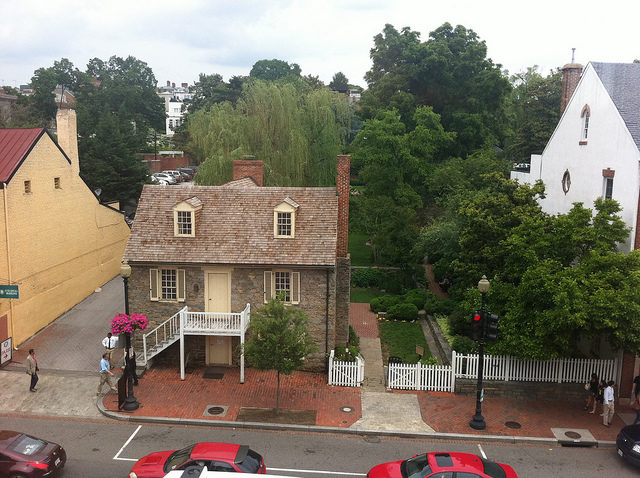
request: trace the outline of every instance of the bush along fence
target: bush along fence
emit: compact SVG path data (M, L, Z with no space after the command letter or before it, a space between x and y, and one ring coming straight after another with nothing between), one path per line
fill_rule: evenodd
M329 385L347 386L354 387L360 387L364 379L364 359L359 354L353 362L343 361L338 361L334 359L334 352L332 349L329 359L328 382Z
M485 356L483 375L485 380L504 381L522 381L568 383L587 383L592 373L596 373L600 377L616 378L618 365L617 359L555 359L544 361L518 359L508 356ZM455 392L455 378L473 379L477 377L478 365L478 354L462 355L452 351L452 366L439 366L416 364L388 364L387 387L396 389Z

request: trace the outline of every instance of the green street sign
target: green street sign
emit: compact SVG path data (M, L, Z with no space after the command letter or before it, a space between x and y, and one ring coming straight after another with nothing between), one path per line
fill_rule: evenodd
M0 285L0 298L9 298L18 299L19 297L18 285Z

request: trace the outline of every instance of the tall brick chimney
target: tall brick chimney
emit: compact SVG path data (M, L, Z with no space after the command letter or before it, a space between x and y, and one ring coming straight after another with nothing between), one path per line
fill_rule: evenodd
M79 157L78 152L77 129L76 111L74 109L66 108L57 110L56 119L58 143L62 150L64 151L71 161L72 171L75 175L79 175Z
M560 115L564 112L572 95L575 90L580 79L583 67L581 64L573 63L563 65L562 71L563 75L562 82L562 89L561 100Z
M350 155L337 155L337 169L336 186L338 198L337 244L336 253L337 257L347 257L348 245L349 200L350 188Z
M259 186L263 186L263 162L259 160L256 160L254 156L244 156L243 159L233 161L233 179L236 180L242 179L250 176Z

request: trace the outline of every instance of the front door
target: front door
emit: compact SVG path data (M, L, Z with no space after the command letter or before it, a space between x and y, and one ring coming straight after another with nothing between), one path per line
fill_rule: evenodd
M230 312L229 272L207 272L207 299L206 312ZM207 365L231 365L232 361L232 342L231 337L225 336L207 336L206 347L206 361Z

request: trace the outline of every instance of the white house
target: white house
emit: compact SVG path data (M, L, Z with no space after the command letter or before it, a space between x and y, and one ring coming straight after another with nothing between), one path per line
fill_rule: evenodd
M511 177L525 183L533 183L539 178L545 183L547 197L540 202L543 210L551 214L567 213L576 202L582 202L585 207L592 208L595 199L599 197L613 198L622 206L621 217L632 230L626 243L619 248L626 252L640 247L640 238L637 233L640 172L640 63L602 63L590 62L580 74L580 65L566 65L563 69L563 84L567 100L566 107L554 132L541 155L532 155L529 172L512 171ZM571 84L577 82L574 92Z
M180 87L169 81L167 81L167 85L158 88L157 94L164 99L166 116L165 123L167 136L173 136L175 129L182 124L183 118L185 112L183 106L186 103L190 102L193 97L187 83L182 83Z

